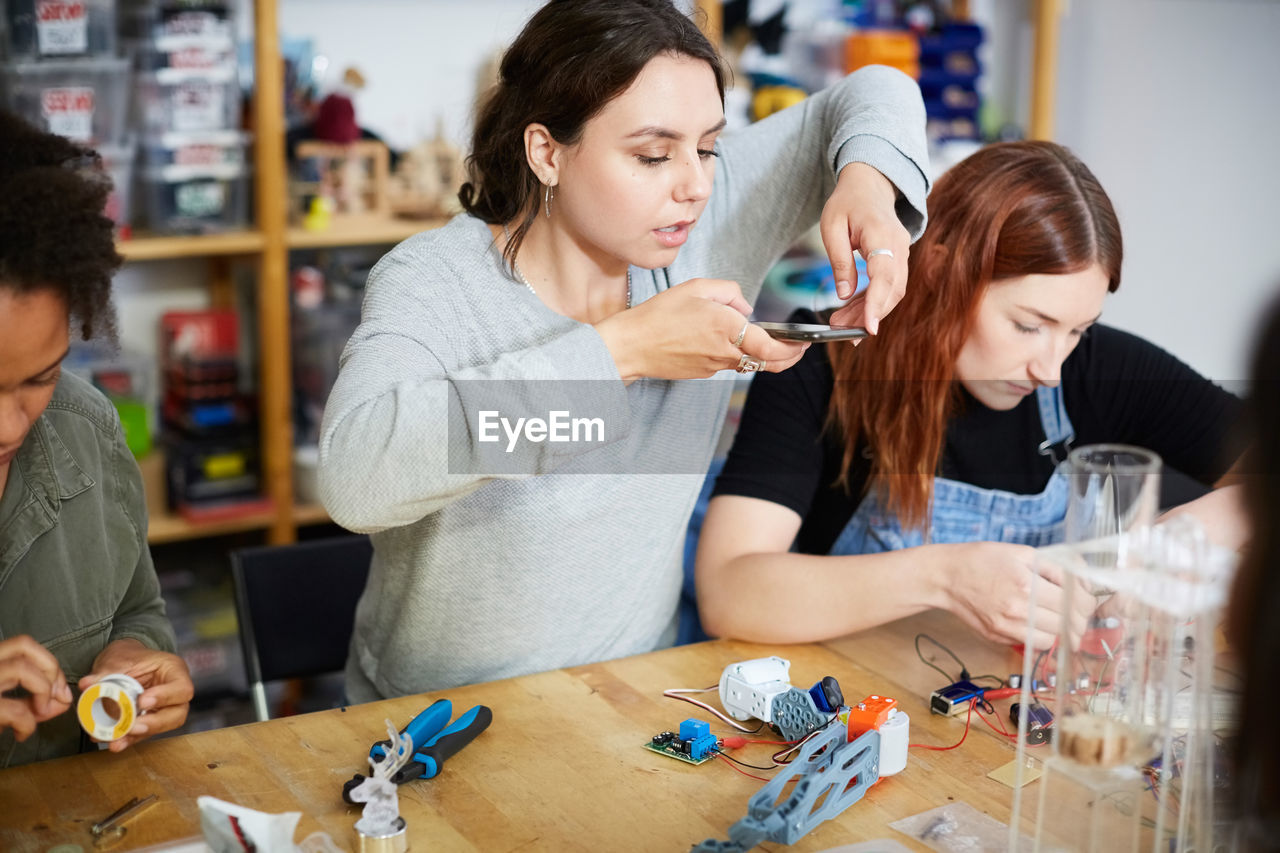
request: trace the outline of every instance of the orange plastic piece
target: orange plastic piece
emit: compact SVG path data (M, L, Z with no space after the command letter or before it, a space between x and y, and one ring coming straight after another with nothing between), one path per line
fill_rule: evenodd
M896 699L874 695L870 695L850 709L848 720L848 741L853 741L860 735L871 729L878 729L887 720L890 710L894 708L897 703Z
M871 30L854 33L847 38L845 46L845 71L850 72L867 65L878 64L894 67L915 78L919 78L919 44L914 34L906 31L888 30Z

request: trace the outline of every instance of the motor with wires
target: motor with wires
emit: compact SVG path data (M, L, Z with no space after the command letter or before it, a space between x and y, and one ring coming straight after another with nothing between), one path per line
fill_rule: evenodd
M741 722L753 718L773 725L787 740L795 740L815 730L826 721L827 717L843 705L843 694L835 678L827 675L806 691L792 686L789 676L790 662L777 656L772 656L729 664L724 670L719 681L719 695L726 713Z

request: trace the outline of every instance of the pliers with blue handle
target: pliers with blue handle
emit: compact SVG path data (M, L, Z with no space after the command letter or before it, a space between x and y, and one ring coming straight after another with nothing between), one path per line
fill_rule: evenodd
M492 720L492 711L487 706L479 705L473 707L451 723L452 707L450 700L440 698L416 716L400 733L409 735L412 745L412 758L392 776L392 781L398 785L419 778L432 778L439 773L445 760L456 753L488 727ZM370 758L383 759L392 745L388 739L374 743L370 751ZM357 774L343 786L343 800L354 804L349 795L351 790L365 779L365 775Z

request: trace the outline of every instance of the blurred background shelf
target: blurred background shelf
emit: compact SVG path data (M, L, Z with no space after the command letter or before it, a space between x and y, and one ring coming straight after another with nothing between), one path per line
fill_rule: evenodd
M290 249L300 249L387 244L396 244L422 231L440 227L448 221L445 217L429 219L372 218L362 221L343 224L324 231L311 231L298 227L290 227L285 238Z
M330 516L321 504L298 504L293 507L293 522L298 526L332 523Z
M193 522L162 509L151 514L148 529L148 543L156 545L267 529L275 522L278 514L274 509L245 515L237 518L205 522ZM323 507L317 504L301 504L293 507L291 514L294 525L299 527L331 523L331 519Z
M265 245L265 236L261 231L249 230L193 236L154 236L142 235L117 242L117 251L128 261L143 261L180 258L244 255L259 253Z
M218 521L194 523L175 514L164 511L150 516L148 530L148 542L153 545L266 529L276 521L277 514L273 509L237 518Z

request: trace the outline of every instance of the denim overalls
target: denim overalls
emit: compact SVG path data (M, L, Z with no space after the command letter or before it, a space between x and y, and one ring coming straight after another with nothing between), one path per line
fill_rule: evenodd
M887 510L874 490L865 497L832 546L831 555L847 555L885 552L929 543L936 544L989 541L1038 546L1061 542L1068 498L1068 487L1065 460L1075 434L1065 409L1060 386L1053 388L1042 386L1035 391L1046 439L1039 447L1040 453L1049 457L1057 466L1044 490L1035 495L1022 495L1000 490L988 489L939 477L935 477L928 530L903 530L898 518Z

